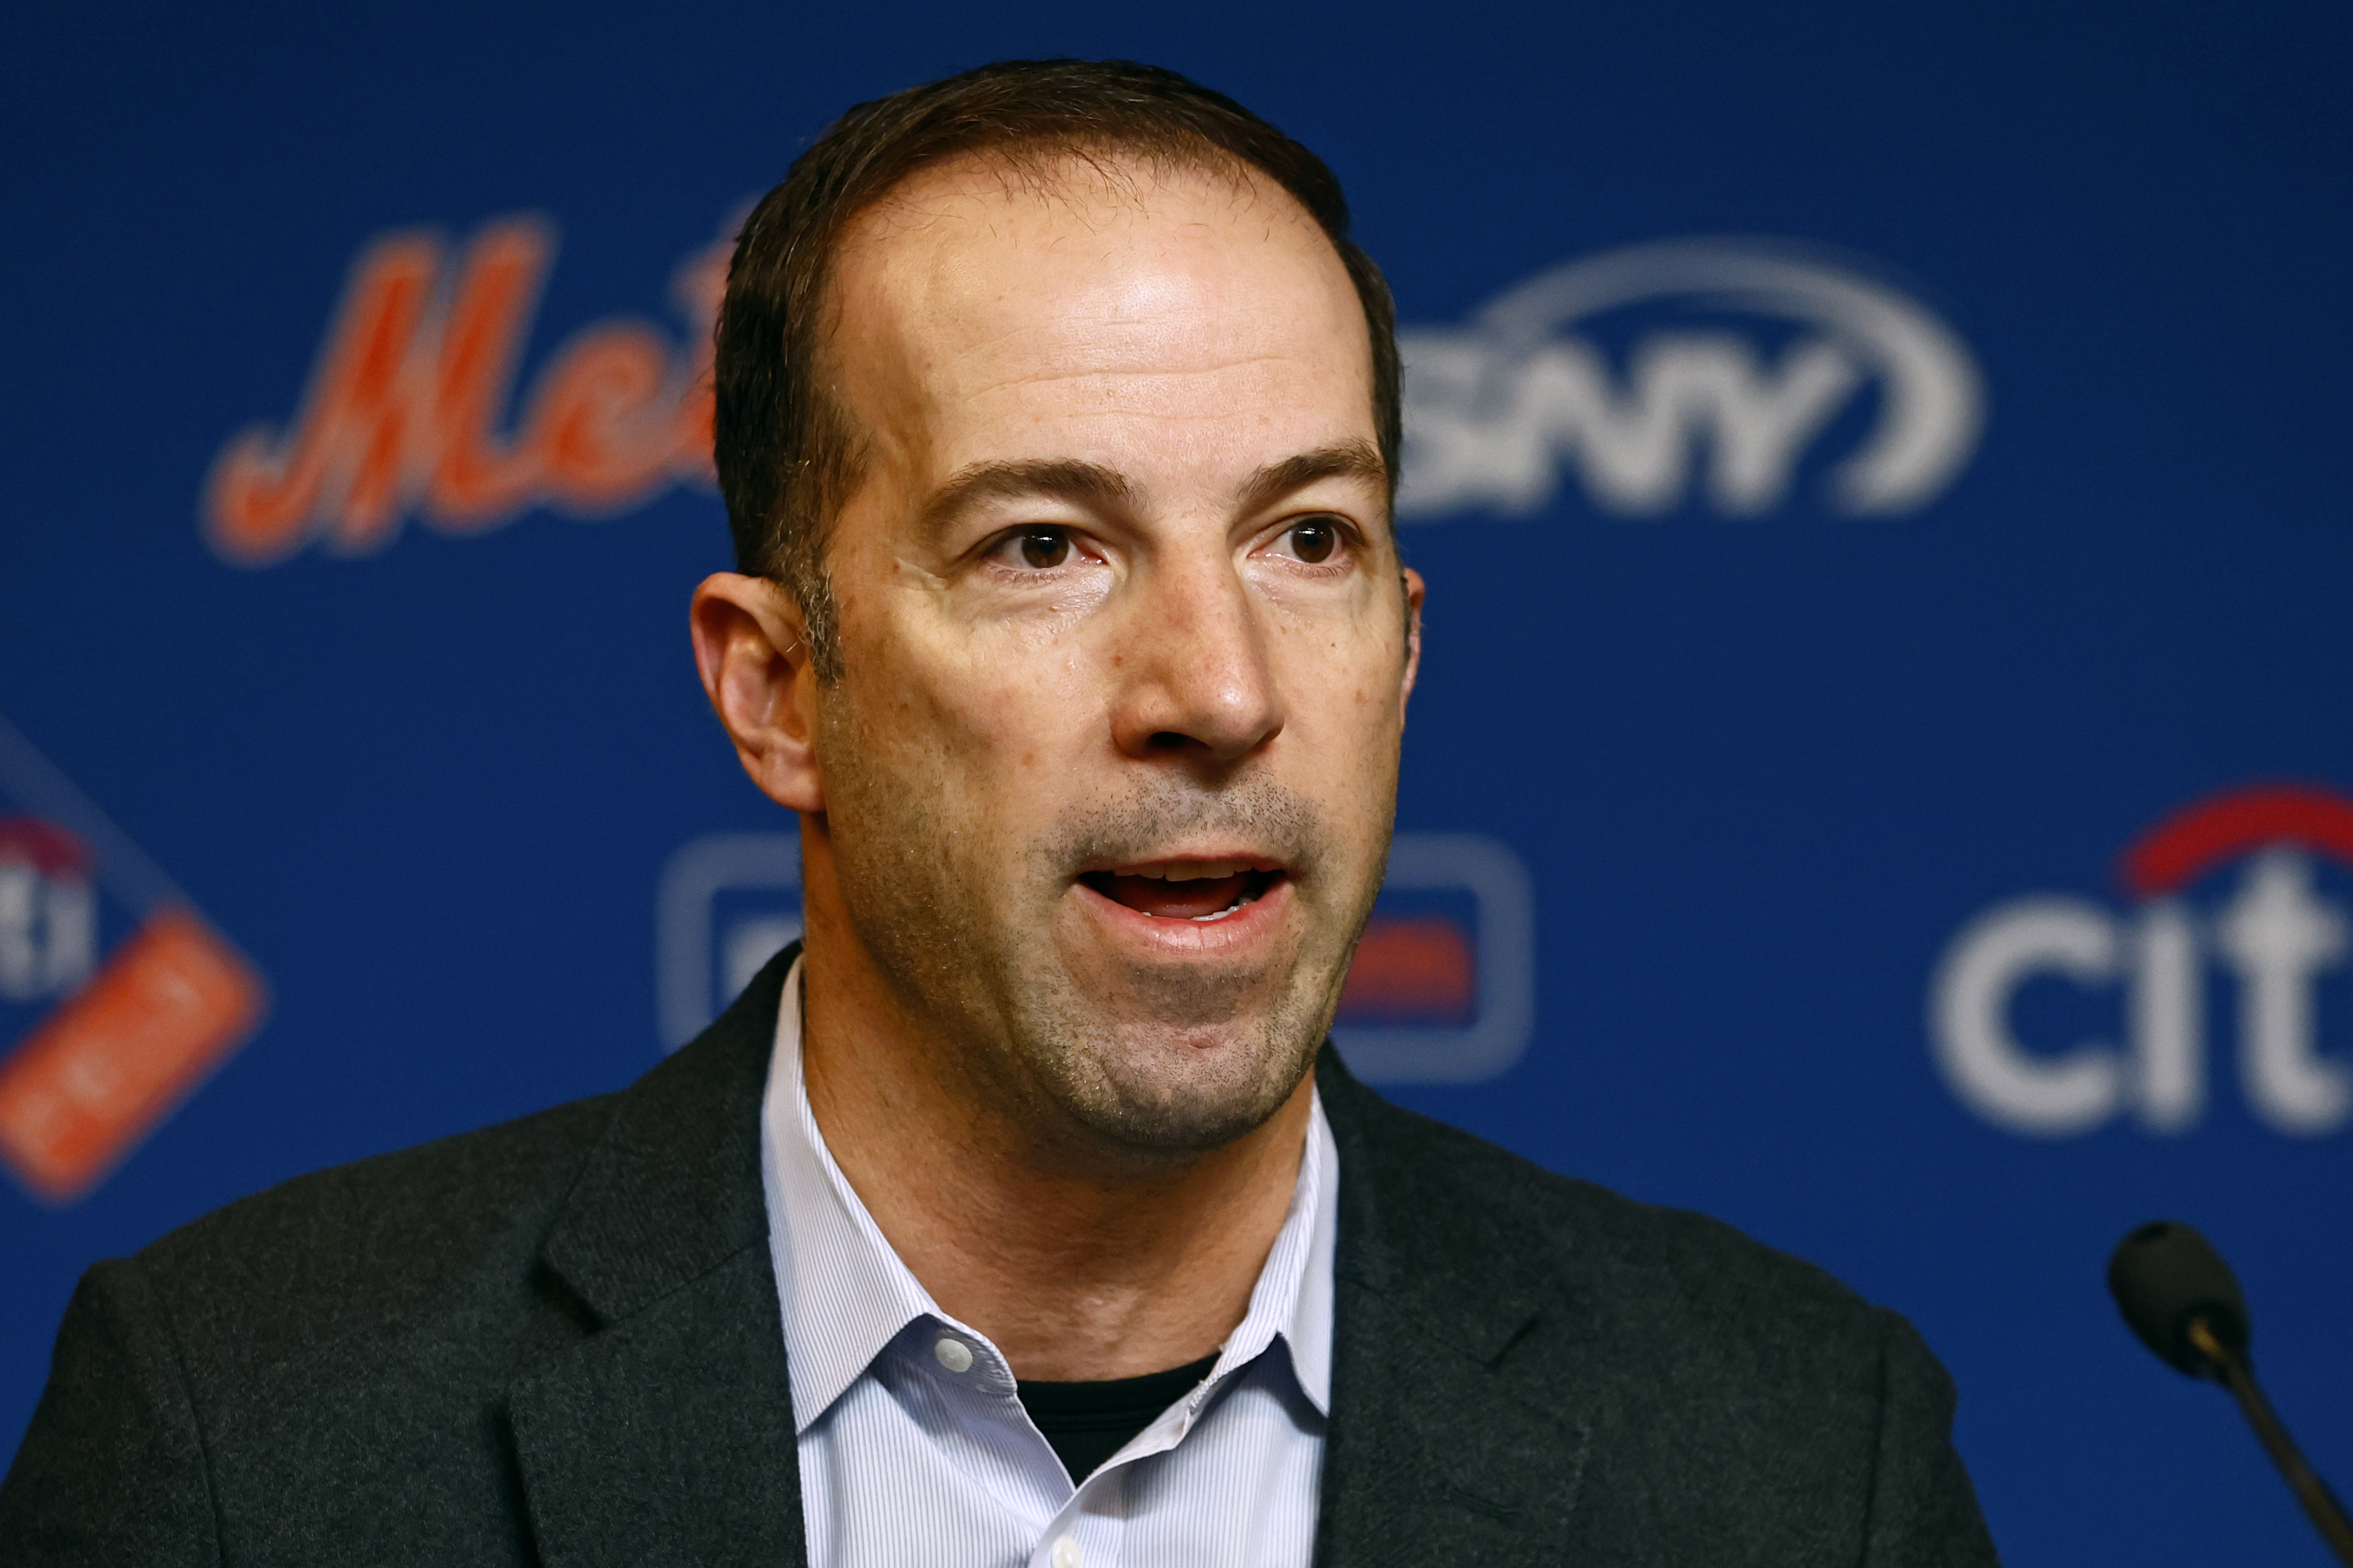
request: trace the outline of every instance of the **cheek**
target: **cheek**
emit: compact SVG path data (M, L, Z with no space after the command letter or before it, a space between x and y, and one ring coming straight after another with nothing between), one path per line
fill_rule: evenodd
M1384 842L1393 811L1402 730L1395 667L1354 655L1345 646L1335 650L1327 635L1319 658L1298 661L1293 699L1286 703L1287 755L1280 765L1292 787L1312 801L1336 842L1356 846L1370 853Z
M1393 749L1400 731L1405 650L1401 624L1393 608L1375 601L1353 605L1346 616L1291 616L1279 623L1273 641L1291 698L1286 706L1303 730L1327 745Z
M1036 803L1065 779L1086 752L1088 735L1103 729L1103 673L1073 639L1036 637L1006 627L979 630L909 616L872 642L878 656L866 668L860 709L876 716L862 728L902 779L938 791L937 808L950 817L1016 802Z

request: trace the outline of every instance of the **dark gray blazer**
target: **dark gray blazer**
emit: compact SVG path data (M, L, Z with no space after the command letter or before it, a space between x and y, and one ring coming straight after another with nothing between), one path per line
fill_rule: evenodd
M788 1565L805 1560L795 1438L758 1162L758 1117L783 971L781 959L704 1035L623 1092L288 1183L89 1271L66 1313L48 1385L0 1493L0 1561L9 1564L280 1564L292 1568L510 1563ZM1325 1052L1317 1073L1341 1158L1334 1382L1316 1557L1318 1564L1964 1565L1996 1561L1949 1433L1951 1385L1910 1327L1818 1272L1703 1217L1632 1204L1386 1104Z

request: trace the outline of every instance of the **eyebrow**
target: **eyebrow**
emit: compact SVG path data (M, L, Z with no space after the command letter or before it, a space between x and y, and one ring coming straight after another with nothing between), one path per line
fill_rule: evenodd
M1134 488L1124 475L1102 465L1073 459L1032 459L985 462L957 472L923 507L925 530L938 533L967 509L988 500L1039 498L1098 508L1123 507L1134 499ZM1328 479L1358 479L1386 490L1388 474L1377 450L1366 441L1350 440L1286 458L1256 470L1240 489L1240 510L1246 514L1264 510L1294 492Z
M937 534L966 509L988 500L1035 498L1055 499L1083 506L1103 507L1122 505L1132 498L1132 488L1123 475L1100 465L1068 458L986 462L966 468L950 479L923 506L923 523L927 531Z
M1377 448L1363 440L1351 440L1296 456L1261 468L1247 481L1241 491L1242 510L1247 514L1264 510L1294 492L1329 478L1365 480L1386 493L1388 471Z

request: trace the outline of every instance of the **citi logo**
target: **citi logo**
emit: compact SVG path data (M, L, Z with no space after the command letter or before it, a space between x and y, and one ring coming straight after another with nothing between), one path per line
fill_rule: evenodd
M2323 861L2353 867L2353 799L2316 787L2257 786L2212 796L2162 822L2123 851L2117 873L2135 905L2121 910L2066 894L2036 894L2000 904L1974 919L1949 943L1931 983L1927 1024L1935 1059L1959 1100L1995 1124L2023 1134L2055 1137L2084 1133L2127 1114L2153 1133L2182 1133L2206 1114L2210 1087L2210 988L2231 1018L2238 1088L2251 1114L2278 1132L2306 1138L2334 1132L2353 1117L2353 1067L2323 1050L2319 997L2323 978L2344 966L2353 929L2342 906L2320 892L2316 873ZM2078 990L2113 1008L2116 1037L2026 1042L2018 1025L2021 999L2038 981ZM2202 911L2187 897L2195 884L2235 864L2236 874L2218 908Z
M688 257L676 270L671 291L685 329L675 338L649 321L623 317L591 323L557 348L540 370L511 426L507 405L557 240L552 225L533 216L512 216L487 223L460 251L426 230L379 236L355 259L298 412L281 425L258 424L233 437L216 459L200 504L205 535L217 554L237 565L270 565L315 543L340 554L365 554L388 545L410 515L448 534L481 533L542 504L580 517L606 517L645 504L676 480L707 476L711 457L710 335L723 283L726 247L713 245Z
M1841 515L1876 518L1915 510L1942 495L1974 453L1985 418L1982 379L1968 346L1926 306L1882 282L1797 248L1746 239L1695 239L1616 249L1537 275L1487 304L1466 329L1402 331L1407 445L1398 507L1400 517L1431 519L1472 510L1523 516L1545 509L1571 473L1592 508L1628 518L1661 515L1692 501L1727 518L1760 518L1790 503L1801 460L1873 388L1878 397L1867 431L1831 467L1820 504ZM1605 350L1599 328L1639 316L1620 374Z

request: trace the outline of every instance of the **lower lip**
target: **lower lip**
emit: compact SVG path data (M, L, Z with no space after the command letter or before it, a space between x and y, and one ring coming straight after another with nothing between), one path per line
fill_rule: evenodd
M1209 959L1240 956L1270 941L1287 917L1293 895L1290 877L1278 879L1263 894L1218 919L1203 921L1151 916L1104 896L1082 881L1071 885L1080 903L1122 944L1159 958Z

